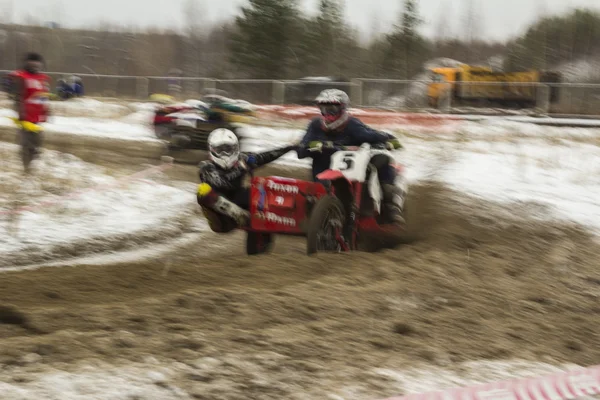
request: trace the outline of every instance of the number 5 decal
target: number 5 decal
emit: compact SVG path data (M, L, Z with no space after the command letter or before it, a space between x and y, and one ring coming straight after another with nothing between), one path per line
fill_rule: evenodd
M354 164L354 158L355 154L353 153L347 153L341 161L345 164L341 166L340 166L339 170L348 170L353 168Z

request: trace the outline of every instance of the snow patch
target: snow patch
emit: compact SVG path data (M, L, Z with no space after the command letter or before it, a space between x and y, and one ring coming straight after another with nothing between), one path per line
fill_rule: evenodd
M461 364L457 371L451 371L445 368L433 367L425 369L421 368L412 368L402 371L386 369L376 369L372 372L378 375L390 378L398 383L404 394L416 394L448 389L509 380L517 378L524 378L541 376L563 372L578 367L570 364L559 367L544 363L518 360L511 361L474 361Z
M153 131L153 126L152 126L155 114L154 110L139 110L120 118L119 121L125 124L140 125L147 127L151 131Z
M131 109L126 104L117 104L104 102L88 98L77 98L64 101L54 101L50 102L50 110L53 115L70 116L84 116L90 118L117 118L122 117L130 113Z
M79 372L73 373L57 370L44 374L36 374L34 380L26 384L5 382L0 381L0 392L4 398L16 400L34 399L51 399L58 398L66 400L77 400L92 399L96 400L141 399L159 398L166 400L182 399L182 391L175 386L171 387L170 380L176 370L167 368L154 369L150 366L139 365L116 368L106 364L99 366L82 366Z
M43 124L44 130L50 132L59 132L75 134L85 136L89 136L121 139L138 141L142 140L151 141L158 141L151 126L148 124L139 123L146 121L149 116L148 114L136 114L129 117L129 122L126 118L124 122L80 117L68 117L54 116L50 117L48 122ZM0 126L6 126L15 127L14 123L9 117L16 117L16 114L10 110L2 110L0 121Z
M158 108L159 108L165 105L155 102L136 102L134 103L130 103L129 106L132 110L137 111L149 111L153 112Z
M46 261L60 257L70 257L117 249L124 249L150 241L155 242L179 236L189 230L189 221L196 218L197 207L193 193L195 188L193 183L177 188L149 180L139 181L120 181L107 170L84 162L73 156L45 150L40 160L34 162L35 171L32 178L24 180L18 158L18 146L1 144L2 162L0 166L0 229L3 233L0 237L0 268ZM37 208L16 214L13 210L21 206L32 206ZM74 197L67 197L74 191L91 188ZM96 189L96 185L115 185L101 190ZM161 175L157 174L151 178L161 180ZM45 202L55 202L46 206L39 206Z
M78 366L77 372L66 371L44 365L42 372L28 373L25 382L10 379L0 380L0 392L7 398L17 400L34 399L50 399L79 400L88 399L101 400L134 399L192 399L197 393L178 383L186 380L185 376L195 372L197 368L206 368L204 361L197 367L181 363L162 363L148 356L145 363L138 363L117 367L99 361ZM368 372L374 379L384 382L390 392L412 394L452 388L459 386L478 384L557 373L577 367L572 365L557 367L544 363L513 360L509 361L480 361L461 364L452 369L429 367L417 367L402 369L376 368ZM373 399L374 397L367 384L352 378L352 369L348 366L346 371L338 371L340 377L324 387L317 383L309 392L302 393L302 398L309 399ZM222 390L227 381L220 381L202 385L202 391L207 392L214 388ZM274 387L287 384L273 381L267 375L260 378L265 385ZM15 377L23 376L24 372L17 370L10 374ZM239 390L230 384L229 389L233 393ZM218 359L214 359L218 366L222 363Z
M564 81L575 83L583 83L600 80L600 59L585 60L581 59L575 61L563 63L553 69L561 73Z

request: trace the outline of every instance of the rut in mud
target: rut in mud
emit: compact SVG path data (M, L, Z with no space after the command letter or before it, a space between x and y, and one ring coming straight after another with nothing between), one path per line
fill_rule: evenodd
M243 254L243 235L211 236L186 248L152 261L101 266L75 266L1 275L0 284L0 379L26 379L27 374L57 365L76 371L79 365L100 360L118 365L143 361L148 356L189 366L197 372L183 372L173 379L193 398L217 398L224 399L319 398L328 388L363 382L356 399L397 394L387 377L372 375L373 367L398 368L425 364L449 367L461 361L517 358L554 363L567 362L589 365L600 360L596 327L600 321L600 273L597 267L600 247L582 227L531 219L546 210L532 203L503 206L460 194L434 183L414 187L411 202L418 206L419 241L375 254L362 253L306 256L302 238L277 238L273 254L250 258ZM38 363L29 363L22 356L33 354Z

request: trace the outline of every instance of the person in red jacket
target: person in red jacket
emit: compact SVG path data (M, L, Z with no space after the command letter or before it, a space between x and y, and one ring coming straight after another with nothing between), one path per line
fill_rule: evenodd
M29 173L31 163L39 154L39 150L42 140L40 123L46 122L49 113L48 100L50 78L41 72L44 62L42 56L36 53L28 53L25 58L23 68L14 72L11 76L12 79L11 86L15 103L15 109L18 114L19 136L19 141L21 148L21 156L25 172Z

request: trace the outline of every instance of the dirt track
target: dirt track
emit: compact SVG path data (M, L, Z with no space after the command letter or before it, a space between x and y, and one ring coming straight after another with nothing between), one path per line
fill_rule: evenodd
M528 217L545 211L532 203L508 207L470 198L433 184L413 188L413 204L418 204L420 241L373 255L360 253L306 257L302 239L277 237L275 253L250 259L243 254L242 235L213 236L155 261L111 265L102 267L79 265L0 275L0 303L4 305L0 318L0 380L27 381L26 375L53 366L76 372L78 365L103 360L118 365L143 361L149 355L162 362L177 361L188 367L172 380L194 399L320 399L333 388L353 387L355 398L375 398L399 394L386 377L371 372L376 367L395 369L424 364L448 367L467 360L519 358L553 363L570 362L586 365L598 363L600 272L597 267L600 245L581 227L536 222ZM31 353L40 363L30 363Z

